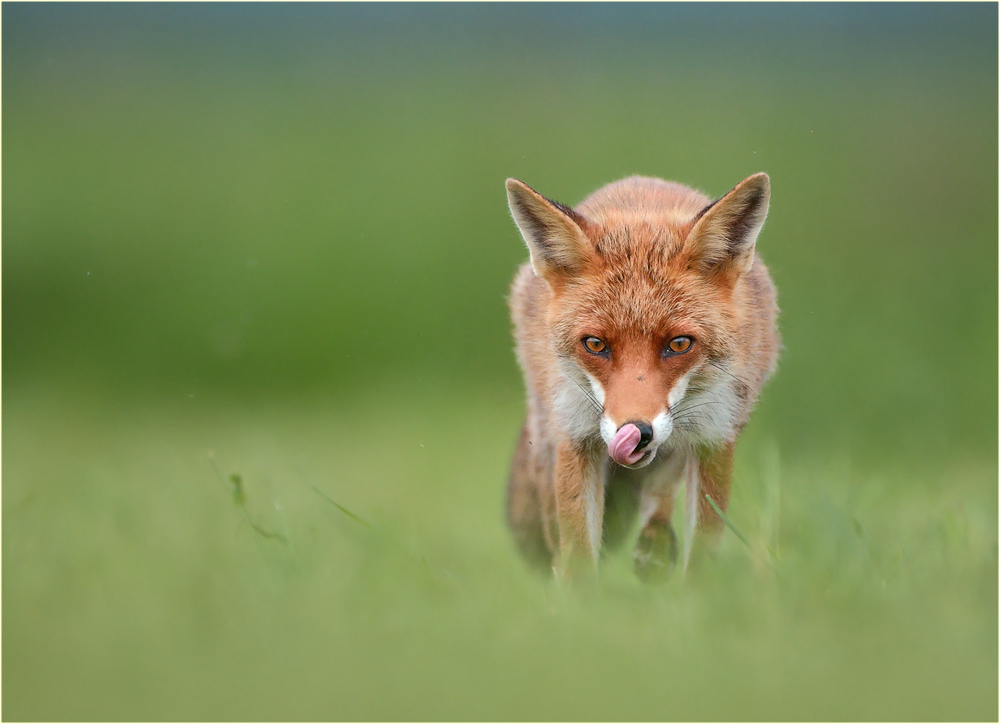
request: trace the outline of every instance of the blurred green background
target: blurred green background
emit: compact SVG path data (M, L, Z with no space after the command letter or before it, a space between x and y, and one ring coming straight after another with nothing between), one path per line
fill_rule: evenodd
M646 719L997 719L997 632L997 6L989 4L623 5L3 4L3 719ZM731 518L752 545L727 532L716 560L662 588L644 588L630 575L628 551L608 556L598 590L563 591L522 567L503 522L504 477L524 409L504 295L526 253L507 212L503 180L512 175L566 204L633 172L681 181L715 197L762 169L772 176L771 215L757 245L778 286L785 353L739 445Z

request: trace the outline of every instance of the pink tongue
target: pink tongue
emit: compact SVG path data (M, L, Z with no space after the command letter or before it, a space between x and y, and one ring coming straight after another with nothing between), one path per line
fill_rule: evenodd
M643 452L635 449L641 438L641 431L633 424L626 424L618 430L609 446L609 454L618 464L634 464L643 456Z

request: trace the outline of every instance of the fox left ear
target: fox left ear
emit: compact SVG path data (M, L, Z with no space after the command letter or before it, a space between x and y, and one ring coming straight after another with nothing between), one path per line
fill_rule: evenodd
M554 283L578 273L585 265L592 248L585 231L589 222L572 209L544 197L519 180L511 178L505 182L511 214L529 250L531 263L536 275Z
M685 242L692 263L708 274L732 274L737 277L749 271L753 264L756 239L764 223L768 211L770 190L769 177L764 173L758 173L745 179L720 199L701 212Z

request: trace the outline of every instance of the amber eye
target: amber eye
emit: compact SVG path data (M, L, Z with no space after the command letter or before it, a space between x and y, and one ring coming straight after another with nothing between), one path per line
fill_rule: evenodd
M607 350L607 346L603 341L593 336L584 338L583 343L587 350L593 354L602 355L606 354Z
M665 351L667 355L681 354L688 351L691 347L693 343L692 338L687 336L679 336L670 340Z

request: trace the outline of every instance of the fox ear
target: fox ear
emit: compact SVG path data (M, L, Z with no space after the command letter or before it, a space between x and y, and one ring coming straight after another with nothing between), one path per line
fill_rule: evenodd
M691 262L707 274L732 274L737 277L751 269L754 259L755 242L767 216L770 194L769 177L764 173L758 173L745 179L720 199L702 211L696 220L685 244L690 254Z
M545 198L519 180L511 178L505 182L511 214L530 252L531 263L537 276L553 281L558 275L571 275L581 270L593 247L584 230L589 224L582 216L568 207Z

